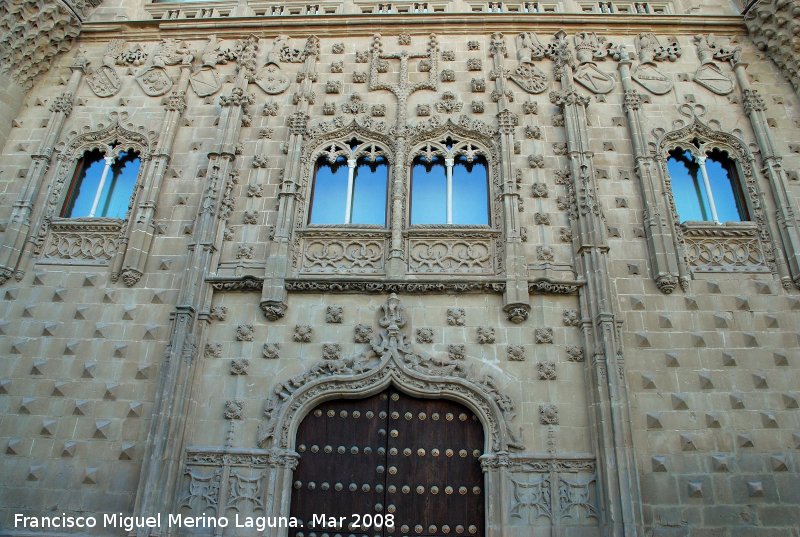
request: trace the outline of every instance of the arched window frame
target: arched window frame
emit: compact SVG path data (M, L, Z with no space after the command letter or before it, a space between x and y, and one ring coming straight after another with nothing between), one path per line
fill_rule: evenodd
M324 225L343 226L364 226L384 228L388 226L389 218L389 203L388 197L392 163L384 144L372 141L359 141L358 145L350 145L360 137L350 136L350 141L338 140L333 140L319 147L312 154L310 161L310 171L307 190L308 196L303 222L310 227L315 227ZM370 224L352 224L350 220L355 195L354 186L354 176L359 160L364 159L368 162L375 162L377 158L383 158L386 164L387 176L387 194L385 202L385 224L381 226ZM345 158L348 168L348 173L345 215L341 224L315 224L310 221L312 215L314 190L320 158L332 165L341 157Z
M90 265L118 265L124 256L130 227L131 211L150 171L149 163L156 140L155 132L146 132L143 127L135 128L133 124L120 125L118 114L112 114L112 122L95 130L85 127L81 133L73 131L65 143L60 146L52 179L46 194L45 203L34 239L34 255L39 257L38 263ZM140 160L139 170L124 218L84 217L72 218L60 216L65 206L73 182L78 179L76 171L85 154L95 150L104 153L107 159L115 160L124 152L132 151L137 153Z
M459 227L473 227L490 228L495 225L496 216L492 206L492 163L488 151L482 146L469 139L465 139L448 133L443 137L436 137L434 142L429 140L417 145L409 154L408 165L409 174L408 187L406 192L407 206L406 222L409 227L430 227L434 226ZM486 161L487 224L465 225L453 224L453 170L458 156L464 156L470 164L478 155ZM442 224L416 224L411 221L413 200L412 196L414 163L418 157L424 162L431 163L436 157L440 157L444 160L446 173L446 222ZM453 139L453 145L449 148L441 142Z
M754 159L745 142L732 134L714 130L694 116L692 122L679 129L663 134L654 148L659 161L665 199L673 222L677 249L684 266L692 272L776 272L776 260L767 220L763 207L763 195L756 181ZM690 149L695 157L706 157L706 153L716 150L726 153L733 162L740 188L748 219L740 222L694 221L681 222L676 206L671 179L667 165L671 152L677 148Z

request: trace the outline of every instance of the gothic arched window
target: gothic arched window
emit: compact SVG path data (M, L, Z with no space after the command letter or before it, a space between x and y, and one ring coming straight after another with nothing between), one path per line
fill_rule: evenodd
M79 161L67 194L65 203L60 216L64 218L92 218L101 217L122 219L126 216L138 177L140 165L139 152L132 150L127 150L114 154L113 145L107 153L98 149L87 150Z
M689 144L679 146L670 151L667 163L677 213L681 222L691 221L730 222L748 221L750 218L743 191L734 160L729 157L728 153L716 148L708 150L701 149L701 144L696 140Z
M429 143L419 150L412 162L411 185L410 224L415 225L489 225L489 181L488 166L485 156L473 144L454 142L450 137L437 144Z
M354 140L346 147L334 143L317 159L312 189L309 224L362 224L386 226L386 206L388 175L388 162L382 151L374 145L361 144Z

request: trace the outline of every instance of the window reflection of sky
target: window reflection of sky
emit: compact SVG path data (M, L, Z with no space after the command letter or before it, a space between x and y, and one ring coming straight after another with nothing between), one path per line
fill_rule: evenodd
M443 157L436 157L429 163L420 158L415 159L412 171L411 206L411 224L446 224L446 170Z
M670 157L667 162L676 208L681 222L692 221L712 221L713 219L709 201L699 163L690 151L678 148L670 152ZM716 150L708 153L705 162L705 166L719 222L740 221L748 219L746 207L736 176L734 164L724 153Z
M137 153L132 151L121 152L114 162L108 172L94 217L125 218L137 179L140 165L140 160ZM86 152L82 161L74 189L66 205L62 216L70 218L89 217L100 183L105 166L104 154L97 150L90 152Z
M453 224L464 225L489 225L488 206L488 172L484 158L479 157L474 159L472 163L467 162L466 157L462 156L455 159L453 170Z
M385 158L377 157L373 163L363 158L359 159L354 170L351 215L350 223L386 226L386 206L388 171L388 165ZM329 224L344 224L347 203L348 169L346 157L340 156L332 166L325 157L319 159L313 187L311 210L309 223L322 225Z

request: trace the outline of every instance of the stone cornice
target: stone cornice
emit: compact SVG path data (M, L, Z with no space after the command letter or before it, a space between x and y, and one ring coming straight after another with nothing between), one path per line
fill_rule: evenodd
M88 22L83 24L81 40L103 42L113 38L133 40L153 40L168 37L180 39L195 39L204 31L213 32L220 38L237 38L251 33L264 38L271 38L279 34L294 37L306 37L310 34L323 35L327 38L344 38L356 36L370 36L376 33L427 33L434 30L439 34L455 34L504 32L510 34L525 31L532 31L544 34L556 32L561 29L578 28L583 31L593 31L606 35L637 35L642 32L655 32L661 34L685 34L710 33L730 35L747 35L747 29L741 16L658 15L621 15L544 13L522 17L518 14L446 13L405 16L396 14L382 16L353 14L318 16L252 17L236 17L197 19L106 22Z

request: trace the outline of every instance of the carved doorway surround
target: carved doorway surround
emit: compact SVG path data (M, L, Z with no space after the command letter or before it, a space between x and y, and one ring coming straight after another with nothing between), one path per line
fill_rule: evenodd
M290 529L289 537L318 537L323 534L365 537L423 535L427 537L466 536L481 537L484 533L484 510L483 479L479 458L482 454L483 430L475 415L463 406L448 400L411 398L394 387L365 399L334 399L321 404L305 417L298 430L296 442L300 460L294 475L290 514L303 522L303 528Z

